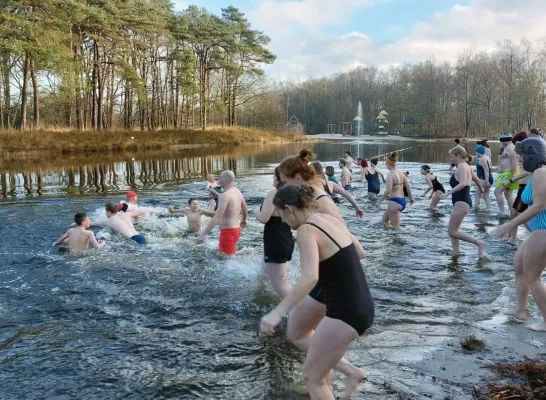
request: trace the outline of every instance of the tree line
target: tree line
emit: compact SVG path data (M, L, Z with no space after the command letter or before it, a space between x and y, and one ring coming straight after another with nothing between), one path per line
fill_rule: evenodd
M410 134L414 133L426 136L494 136L503 131L527 129L533 126L543 126L546 122L546 39L533 44L524 38L519 44L506 40L497 44L493 52L489 53L467 50L458 55L457 61L440 63L430 61L396 67L381 71L374 67L361 67L350 71L319 79L312 79L299 83L283 82L278 85L277 96L288 116L295 115L310 134L326 132L327 123L350 122L356 116L358 101L362 103L365 133L372 133L379 113L383 110L388 111L388 126L390 134L396 130Z
M81 129L135 129L150 130L172 128L206 127L208 123L235 125L240 117L252 123L244 114L251 102L258 104L270 93L262 67L273 62L276 57L267 48L270 39L260 31L254 30L244 14L232 6L222 9L221 15L216 15L196 6L189 6L184 12L175 12L170 0L2 0L0 6L0 126L4 128L39 128L47 126Z

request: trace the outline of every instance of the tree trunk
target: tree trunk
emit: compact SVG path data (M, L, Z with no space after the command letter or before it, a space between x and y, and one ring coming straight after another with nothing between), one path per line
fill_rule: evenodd
M39 96L39 88L37 76L36 71L35 60L31 58L30 65L30 71L32 80L33 88L33 103L34 111L33 115L34 121L34 126L37 130L40 124L40 119Z
M19 129L22 130L26 129L27 123L28 94L28 89L30 65L30 57L27 52L25 56L23 71L23 81L21 97L21 118L20 122Z
M2 127L7 128L11 127L11 120L10 116L11 108L10 74L9 57L6 56L2 58L3 85L4 83L3 92L4 100L3 105L4 107L2 111L3 115L2 122Z

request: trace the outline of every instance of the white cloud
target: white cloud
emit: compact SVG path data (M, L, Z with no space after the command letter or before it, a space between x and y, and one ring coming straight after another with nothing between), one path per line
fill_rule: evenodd
M328 37L320 28L329 25L340 25L355 8L372 6L379 1L340 0L336 2L328 0L280 1L276 0L263 0L258 7L249 13L249 20L272 38L271 48L278 58L275 64L267 70L275 77L296 77L321 76L348 70L361 65L373 65L384 67L433 59L437 61L454 61L459 53L469 47L479 50L491 51L497 42L508 39L518 42L523 37L533 40L546 37L546 23L542 22L546 11L546 0L475 0L468 6L457 5L426 20L415 23L410 31L405 37L393 42L379 42L361 32L353 32L337 37Z

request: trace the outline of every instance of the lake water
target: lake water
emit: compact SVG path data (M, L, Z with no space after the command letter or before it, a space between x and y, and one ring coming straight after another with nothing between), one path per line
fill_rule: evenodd
M226 149L207 148L160 152L87 156L57 159L3 160L1 165L0 252L3 261L0 268L0 398L37 398L280 399L306 399L301 370L303 356L286 341L284 324L274 339L258 334L259 319L279 302L261 271L262 227L252 215L241 240L238 254L230 260L220 260L216 254L218 232L214 232L204 246L195 246L190 239L184 239L185 219L167 214L168 205L182 206L190 196L198 195L206 206L203 176L232 168L251 210L256 209L271 186L273 169L285 156L296 154L303 145L294 144ZM442 201L437 212L428 212L429 200L422 197L402 214L403 234L384 229L374 203L365 199L366 187L357 182L354 193L366 216L359 220L346 202L339 206L351 229L360 239L369 255L363 264L376 304L376 320L372 328L349 348L348 359L367 370L370 377L353 399L398 399L405 391L440 399L455 392L458 398L471 398L470 389L454 380L437 381L422 376L415 364L427 354L468 333L478 321L489 320L513 299L511 260L515 249L488 236L486 231L500 222L492 214L471 212L461 228L488 242L489 261L477 261L475 246L463 245L463 256L453 259L447 230L451 201ZM69 257L51 245L66 229L77 211L86 211L94 219L103 217L104 202L121 200L129 188L139 190L139 204L151 213L136 228L149 238L150 245L141 248L101 228L95 233L108 241L107 247L80 258ZM452 142L408 141L376 141L359 144L348 140L310 143L319 160L333 166L346 149L367 158L402 148L400 169L409 171L412 188L419 196L427 186L418 169L425 162L445 185L448 180L448 151ZM297 250L289 272L293 282L300 273ZM344 380L336 372L333 386L340 395Z

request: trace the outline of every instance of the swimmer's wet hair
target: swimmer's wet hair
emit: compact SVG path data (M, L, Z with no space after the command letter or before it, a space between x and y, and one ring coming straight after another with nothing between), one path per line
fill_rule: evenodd
M110 203L106 203L105 206L106 211L111 213L113 214L117 214L118 212L118 204L113 202L108 202Z
M81 226L81 225L86 218L87 218L87 214L85 213L76 213L74 217L74 220L77 226Z
M371 163L375 165L377 165L379 161L378 158L374 158L370 160Z
M348 165L347 161L343 159L339 159L339 163L343 166L347 166Z
M335 170L333 166L326 166L325 171L326 175L329 176L333 176L335 174Z
M196 201L200 200L194 197L191 198L189 198L188 203L189 206L194 200L198 200Z
M453 141L458 145L460 144L460 138L459 140L458 138Z
M392 152L387 158L392 161L398 161L398 152L394 151L396 152Z
M315 157L311 150L305 148L300 151L299 155L295 156L287 157L280 163L279 168L280 173L290 178L294 178L298 173L304 181L313 183L316 179L315 171L313 167L309 165L309 160Z
M300 184L291 184L285 185L278 190L273 200L273 204L278 208L283 208L288 205L293 206L299 209L314 209L315 205L315 191L313 187L305 183Z
M351 151L350 150L346 150L345 153L349 155L350 157L351 155Z

